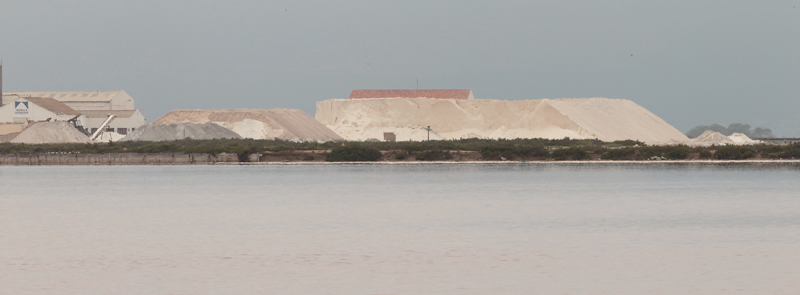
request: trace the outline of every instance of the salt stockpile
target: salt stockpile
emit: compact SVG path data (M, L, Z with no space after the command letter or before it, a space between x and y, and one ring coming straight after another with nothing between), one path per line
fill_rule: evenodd
M167 141L178 140L187 138L194 139L213 139L234 138L238 139L243 138L236 133L228 129L213 123L195 124L197 123L183 123L179 124L175 124L159 125L151 124L140 127L135 130L119 141Z
M8 133L10 134L0 135L0 143L4 143L9 142L15 138L20 134L18 133Z
M91 142L88 136L82 133L71 124L66 122L39 122L31 125L18 134L15 138L10 141L12 143L39 144L64 143L87 143Z
M301 141L314 141L323 142L342 139L340 136L300 110L292 109L240 109L236 110L174 110L155 121L153 125L184 123L188 122L195 123L204 123L213 122L231 130L243 137L257 139L277 139Z
M99 143L102 142L102 143L115 142L120 140L124 138L126 136L115 132L110 132L106 131L108 132L102 132L94 141Z
M382 132L395 132L398 141L427 139L427 131L420 132L431 125L431 138L455 139L480 137L485 138L545 138L558 139L566 137L581 139L595 138L606 141L633 139L653 144L682 143L689 140L685 135L649 111L629 100L598 98L525 100L515 101L470 99L466 100L418 98L382 98L378 99L335 99L318 102L316 119L348 140L365 140L371 138L382 138Z
M761 141L755 140L753 140L746 135L742 133L734 133L731 135L727 137L732 140L736 145L750 145L757 144L761 143Z
M690 145L704 146L717 145L727 145L736 144L733 140L726 136L718 132L710 130L706 130L703 134L695 138L690 141Z

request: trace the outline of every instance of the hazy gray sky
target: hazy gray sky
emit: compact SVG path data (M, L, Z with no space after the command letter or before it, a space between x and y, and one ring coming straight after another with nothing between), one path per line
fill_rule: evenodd
M627 98L645 107L683 132L698 124L742 122L771 128L778 136L800 136L800 0L772 1L640 1L197 1L26 1L0 0L0 57L4 59L4 90L9 91L38 90L126 90L150 122L175 108L299 108L314 116L316 100L347 97L351 89L415 88L419 78L419 88L470 88L477 98L510 100L573 97Z

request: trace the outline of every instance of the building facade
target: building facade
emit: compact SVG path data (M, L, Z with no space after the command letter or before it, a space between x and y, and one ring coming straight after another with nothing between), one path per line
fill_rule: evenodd
M74 109L79 111L86 110L135 110L133 98L121 89L117 91L29 91L3 92L3 104L7 104L20 98L35 97L43 97L52 98L69 106Z
M134 130L146 124L146 121L142 114L137 110L110 110L106 111L102 110L93 110L89 111L85 110L80 112L85 117L83 126L88 129L90 133L94 133L110 115L115 115L115 119L109 123L105 130L107 132L115 132L121 135L125 135Z
M76 124L80 125L84 123L84 117L79 112L64 104L54 99L45 97L26 97L7 102L0 108L0 123L25 124L29 122L42 121L67 121L72 119L76 119Z

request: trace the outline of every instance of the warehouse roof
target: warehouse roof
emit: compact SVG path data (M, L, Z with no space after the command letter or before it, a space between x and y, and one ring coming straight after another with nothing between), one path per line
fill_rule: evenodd
M9 92L5 92L2 94L6 96L11 95L16 95L22 97L49 97L64 102L83 102L106 101L110 101L119 94L126 93L122 90L118 90L116 91L29 91Z
M56 114L60 114L71 115L75 116L80 114L79 112L61 102L49 97L25 97L24 99Z
M462 99L464 100L472 98L472 91L469 89L425 89L421 90L352 90L349 98L352 99L387 98L426 98L449 99Z
M118 118L129 118L133 116L138 110L84 110L80 113L89 118L105 118L109 115L114 115Z

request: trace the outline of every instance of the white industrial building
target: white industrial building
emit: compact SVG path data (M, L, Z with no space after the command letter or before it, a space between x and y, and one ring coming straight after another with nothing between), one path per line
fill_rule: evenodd
M144 117L135 107L133 98L124 91L120 90L114 91L18 91L4 92L2 85L2 63L0 59L0 125L3 132L15 131L28 125L29 122L44 121L69 121L85 132L93 133L106 123L103 132L112 132L124 135L138 127L146 124Z
M68 106L52 98L42 97L28 97L16 99L18 100L5 103L0 109L0 123L25 124L34 121L67 121L72 119L76 119L76 123L80 125L84 124L84 117L79 112Z
M79 115L76 122L79 127L83 127L87 133L94 133L110 115L114 115L114 119L104 128L103 132L114 132L123 136L141 126L146 124L146 120L139 110L135 110L134 99L123 90L116 91L25 91L3 92L0 110L0 122L17 123L33 121L43 121L48 119L60 121L65 121ZM25 117L19 115L22 111L17 112L14 106L28 106L35 101L39 103L31 112L37 114ZM39 110L42 103L53 109L57 103L69 109L61 108L64 115L56 116L57 111L48 112ZM2 111L7 106L8 110ZM71 118L68 114L74 114Z
M48 97L59 101L78 111L87 110L135 110L133 98L124 91L118 90L116 91L27 91L3 92L3 104L7 104L20 98L33 97Z
M105 130L107 132L115 132L121 135L125 135L139 127L146 124L146 121L142 114L137 110L84 110L79 112L85 116L84 122L84 126L89 129L90 133L94 133L97 129L106 119L110 115L114 115L115 119L109 123Z

